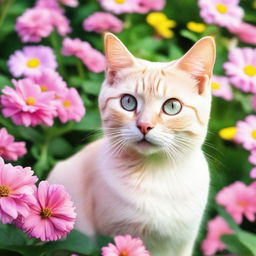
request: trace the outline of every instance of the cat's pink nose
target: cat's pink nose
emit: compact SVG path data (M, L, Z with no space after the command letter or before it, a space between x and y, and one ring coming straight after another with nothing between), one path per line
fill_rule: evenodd
M147 123L137 123L137 125L138 129L142 132L141 133L145 135L146 134L153 128L151 124Z

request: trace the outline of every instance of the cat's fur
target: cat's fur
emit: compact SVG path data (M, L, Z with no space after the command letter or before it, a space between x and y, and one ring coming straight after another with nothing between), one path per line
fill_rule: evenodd
M57 164L51 173L49 179L51 183L64 184L74 200L77 209L78 217L75 227L91 236L97 233L108 235L125 234L141 237L153 256L191 256L193 247L207 200L209 184L208 166L201 149L207 132L207 127L210 113L211 97L210 80L215 59L215 47L214 40L210 37L206 37L198 41L181 59L168 63L155 63L135 58L115 36L108 33L105 37L105 46L107 62L106 78L103 84L99 99L99 104L105 137L89 145L72 157ZM179 114L172 116L165 114L162 110L162 106L166 100L172 98L179 99L183 106ZM123 94L130 94L137 98L138 104L136 111L125 111L120 104L120 99ZM138 142L144 137L138 127L141 124L146 124L152 128L145 136L153 145Z

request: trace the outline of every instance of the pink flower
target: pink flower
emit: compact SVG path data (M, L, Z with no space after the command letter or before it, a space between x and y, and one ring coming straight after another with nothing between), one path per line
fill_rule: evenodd
M250 115L246 117L244 121L238 121L236 126L237 130L235 138L235 141L242 144L245 149L250 150L256 149L256 116L254 115Z
M65 38L62 43L62 49L61 51L63 55L67 56L71 56L73 55L79 58L82 58L86 53L86 52L90 51L91 47L89 43L81 40L77 38L73 39L69 38Z
M63 91L63 92L58 100L57 110L59 119L64 123L70 120L75 120L73 121L79 122L85 114L85 110L83 102L75 88L71 88Z
M83 23L83 28L87 31L94 31L98 33L102 33L108 31L116 33L118 33L122 31L123 27L124 26L122 21L113 15L109 13L103 12L96 12L87 18L86 18Z
M87 67L90 71L97 73L103 72L105 70L106 66L105 57L102 53L95 49L91 48L89 52L88 53L83 55L81 59L82 59L82 61Z
M23 75L27 76L40 74L43 70L48 69L56 70L57 66L56 58L51 48L46 46L26 46L22 50L18 50L12 55L10 57L8 61L8 66L13 76L18 77Z
M254 179L256 178L256 167L255 167L251 170L250 175L250 177Z
M65 81L63 81L62 77L56 72L52 70L43 70L41 74L33 76L30 77L31 80L38 85L39 85L42 92L54 92L55 96L55 99L59 98L59 97L67 87L67 85Z
M225 244L222 243L220 239L221 236L224 235L232 234L233 232L223 218L219 216L215 217L215 218L208 222L208 232L206 238L203 240L202 245L202 250L204 255L206 256L210 256L214 255L218 251L224 250L226 248Z
M2 110L4 117L11 117L14 123L18 125L33 126L40 124L44 124L50 127L53 123L53 118L56 114L56 108L52 101L54 98L54 93L49 92L45 93L41 92L39 85L35 84L32 80L28 79L17 80L11 80L15 87L15 89L6 86L2 91L4 95L1 98Z
M256 26L254 26L250 24L243 22L242 21L239 25L232 27L230 27L228 28L230 32L238 36L239 39L243 42L251 44L256 45Z
M42 38L47 37L52 33L53 27L51 21L51 14L48 9L44 8L45 9L33 8L32 9L28 9L21 15L23 16L18 17L15 29L21 38L22 42L40 42Z
M92 47L88 42L82 41L78 38L74 39L69 38L65 38L63 41L62 52L63 55L69 56L73 55L82 60L82 61L87 67L90 71L97 73L101 72L105 70L105 58L103 54Z
M14 141L14 137L9 134L5 128L1 128L3 129L0 129L0 157L2 157L6 160L15 161L20 157L27 153L26 148L25 142L16 142Z
M27 218L29 212L30 206L34 203L34 199L33 195L35 188L35 183L38 179L33 175L34 173L30 167L23 168L19 166L14 167L10 164L5 164L2 158L0 156L0 218L1 222L5 224L10 223L20 215Z
M136 11L138 7L138 0L98 0L100 3L103 9L110 11L116 14L127 13L131 13Z
M215 96L220 97L224 99L229 101L232 100L233 96L233 93L230 85L229 82L228 78L227 78L223 76L218 76L214 75L212 79L212 94Z
M120 234L119 236L114 237L115 245L109 243L107 247L103 247L102 250L102 256L118 256L122 255L141 256L150 256L150 253L148 252L143 244L142 240L139 238L133 238L129 235L121 236Z
M52 241L57 240L68 234L73 228L76 216L72 202L69 195L65 190L64 186L60 185L51 185L46 181L41 181L38 186L38 188L35 193L36 203L31 206L29 216L23 218L21 223L18 225L31 237L38 238L44 241Z
M238 6L239 0L199 0L200 14L203 19L206 23L212 24L216 24L220 26L224 26L226 27L233 26L237 26L241 21L243 17L244 13L242 8Z
M39 9L46 8L57 11L64 12L60 7L58 1L54 0L37 0L36 3L36 5L34 6L41 8Z
M78 0L60 0L60 4L61 3L67 6L72 7L77 7L79 3L78 4Z
M232 50L229 54L228 59L229 57L229 62L224 63L223 66L225 70L226 74L230 76L230 82L236 86L238 88L245 92L251 92L255 93L256 91L256 49L255 49L247 47L245 48L236 48Z
M138 0L138 6L136 12L141 13L146 13L152 10L157 11L159 11L163 9L165 4L165 0L150 0L152 1L144 0Z
M232 216L236 223L240 224L242 221L242 217L244 214L249 221L254 221L255 219L256 207L256 200L255 202L256 194L256 190L250 187L239 181L238 181L226 187L225 187L217 194L216 199L217 203L225 208L228 213Z
M256 149L252 150L250 155L248 159L248 160L251 164L256 165Z
M61 36L65 36L72 31L72 30L69 23L70 23L69 20L60 12L56 11L52 13L52 22L53 24L56 28L58 32Z

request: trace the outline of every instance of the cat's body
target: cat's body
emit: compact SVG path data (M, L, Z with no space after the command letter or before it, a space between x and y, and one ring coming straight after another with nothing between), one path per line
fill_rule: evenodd
M69 159L59 163L50 174L49 182L64 184L76 204L78 216L76 227L92 237L96 233L107 235L128 234L142 238L153 256L191 256L193 247L207 200L209 184L209 177L208 166L201 149L207 130L211 101L211 93L209 89L209 79L214 61L214 46L211 39L205 39L205 43L200 45L201 50L208 50L212 53L210 68L206 72L200 64L202 56L196 55L199 68L195 73L198 77L198 81L188 73L188 69L192 68L190 53L184 56L185 60L169 63L151 63L133 58L115 37L109 34L110 47L106 41L106 47L109 72L103 86L99 100L104 129L106 133L106 137L89 145ZM114 54L108 47L115 48ZM167 104L171 98L171 106Z

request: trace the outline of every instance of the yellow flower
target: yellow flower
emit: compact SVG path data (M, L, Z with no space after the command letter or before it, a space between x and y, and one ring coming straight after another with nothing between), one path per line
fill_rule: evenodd
M219 135L222 139L227 140L233 140L235 137L237 131L236 127L226 127L228 128L224 128L219 131Z
M197 23L195 22L191 21L187 23L187 27L190 31L198 33L203 33L205 31L206 27L206 25L202 23Z
M164 13L158 12L153 12L149 14L148 14L146 18L147 23L154 27L154 28L158 35L159 35L164 38L172 38L174 34L174 32L170 29L173 28L176 26L176 22L174 20L168 19L168 18Z

